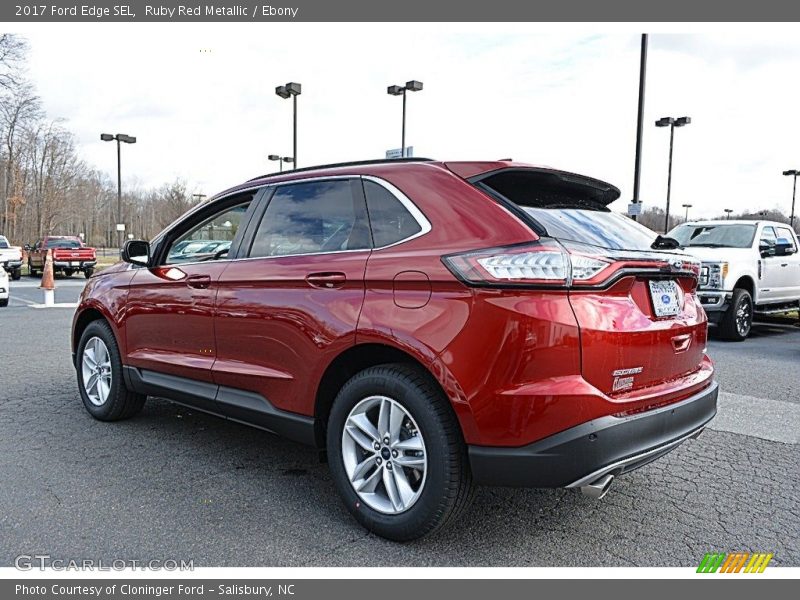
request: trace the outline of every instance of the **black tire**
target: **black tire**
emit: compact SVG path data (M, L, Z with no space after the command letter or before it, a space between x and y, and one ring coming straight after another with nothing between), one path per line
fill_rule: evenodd
M753 315L753 300L748 290L738 288L734 290L730 306L723 316L719 324L720 333L722 338L733 341L744 341L748 336L752 327Z
M37 276L36 270L35 270L29 260L28 263L29 276L33 277Z
M65 277L72 277L72 276L74 272L72 269L66 269L62 272Z
M7 307L9 302L9 299L4 299L0 300L0 307Z
M84 270L84 275L86 279L87 279L91 278L94 272L94 269L92 268L88 268Z
M394 541L405 542L430 534L455 521L471 501L473 488L466 449L458 422L448 400L435 381L427 372L413 366L398 363L371 367L357 374L344 385L335 399L328 422L327 439L328 461L335 485L347 508L360 524L377 535ZM351 410L363 399L377 395L386 396L396 401L413 417L423 438L428 462L423 487L418 499L406 511L395 514L387 514L374 509L362 502L350 482L345 467L342 452L344 427Z
M85 407L90 414L95 418L102 421L115 421L129 418L137 414L142 408L146 400L146 396L129 391L125 386L121 359L116 339L109 325L103 320L95 320L88 325L82 334L76 353L76 371L79 391ZM84 385L83 377L82 362L85 347L90 340L95 337L100 338L107 348L111 365L111 382L109 394L105 402L98 406L90 400Z
M12 280L16 281L20 280L21 276L21 268L17 268L12 271L11 276Z

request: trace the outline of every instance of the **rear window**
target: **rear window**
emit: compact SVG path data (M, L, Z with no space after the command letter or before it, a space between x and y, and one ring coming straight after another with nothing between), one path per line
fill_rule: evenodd
M533 219L547 235L558 239L618 250L649 250L657 235L651 230L623 215L610 211L606 206L619 197L620 193L616 187L595 179L565 172L530 169L509 169L479 179L475 184L492 195L517 206Z
M81 248L81 244L77 240L59 239L53 239L46 242L46 248L53 249L77 249Z
M524 211L530 215L546 229L548 235L561 240L579 242L591 245L620 250L650 250L656 236L654 232L626 216L606 210L577 209L573 208L547 209L523 207Z

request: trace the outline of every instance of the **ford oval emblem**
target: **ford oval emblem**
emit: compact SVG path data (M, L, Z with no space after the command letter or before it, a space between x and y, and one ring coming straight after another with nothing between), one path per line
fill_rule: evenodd
M670 266L671 266L673 270L680 270L683 265L683 261L680 259L672 259L670 262Z

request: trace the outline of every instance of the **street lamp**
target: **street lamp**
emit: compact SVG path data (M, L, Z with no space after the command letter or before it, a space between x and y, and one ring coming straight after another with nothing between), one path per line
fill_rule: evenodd
M669 226L670 200L671 190L671 185L672 163L673 153L674 131L675 127L681 127L691 123L691 118L685 116L680 118L664 117L656 121L655 124L658 127L670 127L670 143L669 152L668 175L667 193L664 232L668 232Z
M280 173L283 169L283 164L286 163L292 164L294 161L293 157L282 157L279 155L272 154L268 156L268 160L273 161L279 161L280 167Z
M123 225L122 220L121 195L121 148L120 143L125 143L132 144L136 143L136 137L119 133L115 135L104 133L100 136L102 141L117 141L117 156L118 178L117 211L118 246L122 249L122 230L120 227Z
M791 211L790 220L790 225L793 229L794 223L795 202L796 196L796 188L797 178L800 174L800 170L796 169L788 170L783 172L783 176L793 176L793 190Z
M726 220L728 220L730 219L730 215L733 211L733 209L729 209L727 208L723 210L726 214Z
M284 99L293 98L293 154L294 166L297 167L297 98L301 93L301 83L290 82L282 86L275 87L275 94Z
M392 85L387 88L387 94L395 96L402 96L403 100L402 107L402 126L401 149L401 156L405 158L406 154L405 132L406 128L406 92L408 91L415 92L423 90L423 83L415 80L407 81L404 86Z
M198 204L203 202L207 195L202 193L194 193L193 192L192 197L196 199Z
M688 221L688 210L694 205L690 204L682 204L682 208L683 206L686 210L685 211L685 221Z

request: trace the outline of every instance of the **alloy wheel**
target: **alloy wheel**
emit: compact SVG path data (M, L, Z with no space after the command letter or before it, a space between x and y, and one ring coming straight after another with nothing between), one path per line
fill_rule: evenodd
M97 406L102 406L108 399L110 393L112 381L112 368L110 354L104 341L98 337L92 337L85 344L82 357L82 383L87 396L91 403Z
M349 481L359 498L369 507L384 514L398 514L406 511L418 500L424 488L427 470L427 456L423 437L411 414L397 401L385 396L370 396L360 401L349 413L342 434L342 458Z
M736 310L736 325L739 336L746 337L751 329L752 309L751 302L745 297L740 300Z

